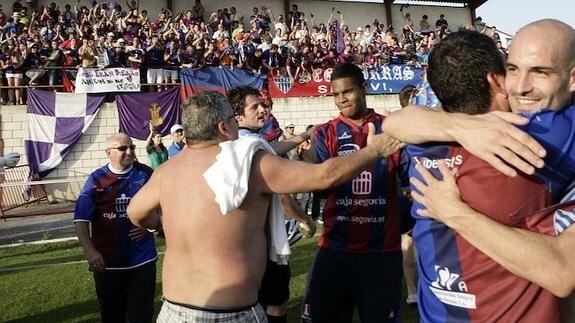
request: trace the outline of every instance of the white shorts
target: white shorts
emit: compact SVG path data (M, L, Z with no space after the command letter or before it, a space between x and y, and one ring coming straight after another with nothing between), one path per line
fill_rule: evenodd
M150 67L147 71L147 82L150 84L160 84L164 82L163 73L163 69L151 68Z
M18 73L12 74L14 73L7 72L6 74L6 78L12 78L19 79L23 79L23 75L22 73Z
M164 79L166 80L170 79L169 80L173 81L178 80L179 76L179 71L177 70L171 70L165 69L163 70L164 74Z

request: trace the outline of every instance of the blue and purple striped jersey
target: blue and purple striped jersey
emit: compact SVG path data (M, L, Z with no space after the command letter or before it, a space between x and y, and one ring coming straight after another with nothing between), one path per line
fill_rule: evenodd
M416 219L413 235L418 251L419 283L418 294L418 304L422 322L555 322L559 320L558 300L551 293L532 283L512 274L470 244L458 234L440 222L418 216L416 210L422 206L415 202L411 213ZM545 212L545 208L558 202L575 179L575 105L562 111L545 110L529 116L531 122L523 128L547 148L546 167L536 176L520 175L516 177L506 177L456 144L436 144L421 146L408 146L408 153L411 159L410 175L420 178L414 168L414 162L420 163L439 178L438 161L445 160L447 165L455 174L462 200L478 211L503 224L551 235L555 233L553 212Z
M357 253L396 251L400 250L400 222L397 203L396 176L395 172L400 168L400 152L396 152L388 158L380 160L371 168L363 172L354 179L326 192L326 201L323 214L324 225L322 234L318 243L320 247L341 251ZM375 124L377 134L381 132L381 128L384 117L371 110L361 126L356 125L341 115L337 118L317 127L314 133L312 144L317 156L317 162L321 163L333 157L354 153L366 145L369 121Z
M154 236L150 234L146 235L143 239L136 241L129 238L129 230L136 228L129 219L126 212L127 206L131 199L149 179L152 173L152 168L134 161L133 166L126 172L120 174L112 172L107 164L96 170L89 176L76 203L74 222L83 221L92 223L92 241L95 247L102 255L106 264L106 269L127 269L139 266L157 259Z

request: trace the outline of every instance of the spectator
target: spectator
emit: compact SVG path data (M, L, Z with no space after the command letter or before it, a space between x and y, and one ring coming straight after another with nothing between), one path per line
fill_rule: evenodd
M172 143L168 148L168 155L170 159L177 155L181 150L185 148L185 138L182 125L178 124L174 124L170 129L171 136L173 141Z
M62 55L58 45L57 41L53 40L49 43L51 44L50 52L45 62L45 67L49 68L48 71L48 83L50 86L54 86L59 83L59 71L55 68L61 65L61 61Z
M126 47L126 51L128 55L129 66L136 69L140 68L143 64L145 59L145 51L143 48L139 37L134 37L132 41L132 45Z
M107 67L128 67L128 56L126 52L126 43L121 37L115 44L113 49L108 50L108 54L109 64Z
M45 70L40 68L41 64L42 64L40 58L39 52L39 48L37 43L30 43L30 51L26 55L24 65L27 69L25 73L29 80L29 85L32 86L38 85L38 80L45 74Z
M162 66L163 66L164 49L162 45L158 36L154 35L151 39L151 43L146 50L147 60L146 64L148 68L147 71L147 81L151 86L151 90L154 91L153 85L157 85L157 90L160 90L161 84L164 83Z
M269 70L269 66L266 64L268 63L263 60L263 53L261 48L257 48L253 53L249 55L246 61L246 68L250 69L254 74L260 74L264 73L265 74Z
M204 54L203 59L204 65L207 66L218 66L219 64L219 55L216 49L215 44L215 43L211 41L207 41L207 49Z
M193 18L197 20L198 21L203 22L204 20L205 9L204 8L201 3L201 0L195 0L195 4L192 10L193 14Z
M78 54L81 61L81 67L85 68L96 67L98 62L97 63L98 52L94 44L94 40L90 38L86 41L85 41L83 46L78 49Z
M74 216L75 229L88 261L88 270L93 273L102 322L151 322L154 314L154 300L156 280L156 264L157 256L153 234L144 229L134 226L127 217L126 210L131 199L136 193L150 178L152 169L135 161L135 146L127 135L120 133L108 138L105 150L110 163L93 172L88 178L77 201Z
M181 66L180 57L180 46L178 41L172 41L166 50L164 54L164 77L165 83L169 83L176 84L179 78L179 67Z
M438 30L447 30L448 28L448 23L446 19L444 14L440 14L440 16L438 20L437 20L435 25Z
M285 130L282 136L281 135L281 140L287 140L292 138L296 135L294 134L295 126L292 122L288 121L285 125L284 130ZM292 148L294 149L289 150L286 154L287 158L293 160L298 160L297 147Z
M24 63L24 58L21 53L19 49L13 46L12 50L9 45L8 49L11 53L7 61L6 72L6 76L7 82L9 87L17 87L12 89L8 89L9 104L15 104L22 105L23 103L22 89L18 88L22 84L23 76L23 71L22 67Z
M420 31L420 33L424 35L429 33L431 30L431 26L428 20L428 16L427 15L423 15L422 18L419 23Z
M196 53L195 46L188 44L186 47L185 51L181 53L180 61L182 67L191 68L196 68L200 66L201 62L201 60Z
M243 26L243 16L237 12L236 7L232 6L231 8L230 6L230 18L231 28L235 28L234 29L240 26L244 27Z
M158 167L163 163L168 160L168 152L167 148L163 145L161 133L155 130L153 126L150 121L149 125L150 133L146 141L146 151L148 155L150 166L152 169L156 169Z
M224 25L221 23L220 22L217 26L217 30L213 33L212 38L212 39L216 40L220 38L223 38L230 37L230 36L227 30L224 29Z

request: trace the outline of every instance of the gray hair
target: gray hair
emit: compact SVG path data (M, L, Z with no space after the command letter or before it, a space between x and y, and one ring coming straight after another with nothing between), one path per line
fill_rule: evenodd
M228 99L221 93L214 91L202 91L190 97L182 106L182 123L187 143L191 144L216 138L218 134L218 123L222 121L227 117L225 112L233 113Z

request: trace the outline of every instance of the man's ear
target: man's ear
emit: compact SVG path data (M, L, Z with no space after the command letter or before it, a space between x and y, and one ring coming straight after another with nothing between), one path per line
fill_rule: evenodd
M572 69L571 67L570 73L569 86L570 92L572 92L572 94L575 94L575 67L574 65Z
M232 140L236 137L232 131L233 131L229 125L229 124L224 121L220 121L218 124L217 129L218 127L218 135L222 138L226 139L227 140Z
M218 127L218 134L223 137L226 138L228 133L229 133L228 125L223 121L220 121L218 124L217 129Z
M487 75L487 80L491 90L494 95L502 95L506 97L507 97L507 92L505 86L505 77L504 75L496 74L490 71Z

